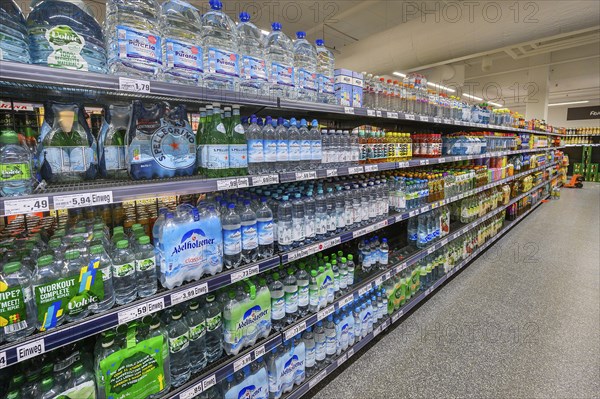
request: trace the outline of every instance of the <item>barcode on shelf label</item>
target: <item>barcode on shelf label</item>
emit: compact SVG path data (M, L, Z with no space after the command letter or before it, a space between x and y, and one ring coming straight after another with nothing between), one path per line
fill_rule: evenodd
M371 284L369 284L365 286L360 288L358 292L359 296L364 296L371 288Z
M257 359L265 355L266 351L265 345L261 345L261 346L255 349L254 352L254 359Z
M420 160L419 163L421 166L424 165L429 165L429 160L427 159L423 160Z
M371 116L372 117L376 116L376 112L375 110L367 109L367 116Z
M235 361L234 360L233 366L234 372L236 372L252 362L251 353L248 353L239 359Z
M406 161L402 161L404 162L398 162L398 168L406 168L410 166L410 163Z
M300 181L307 180L316 179L317 177L316 171L304 171L302 172L297 172L295 175L296 181Z
M248 177L237 178L237 187L240 188L245 188L249 187L249 181Z
M355 113L354 108L352 107L344 107L344 112L345 114L349 114L354 115Z
M0 353L0 369L1 369L7 366L7 364L6 351L4 351Z
M160 298L140 304L133 308L121 311L118 314L118 323L121 324L127 323L133 320L139 319L145 316L159 311L165 309L164 298Z
M45 343L44 339L39 339L17 347L16 351L17 353L17 362L18 362L38 356L45 353Z
M365 172L374 172L378 171L378 165L365 165L364 168Z
M376 116L378 117L382 117L382 111L378 110L376 112Z
M119 90L128 92L133 93L150 93L151 89L150 82L146 80L142 80L123 77L119 77Z
M399 114L396 112L387 112L387 117L390 118L395 119L399 119Z
M330 306L318 312L317 316L317 320L319 321L324 319L330 315L334 312L334 307L335 306L331 305Z
M113 191L103 191L105 192L88 193L54 196L53 199L54 209L58 210L61 209L67 209L91 206L112 204L113 200Z
M327 169L326 173L327 177L337 177L338 175L338 170L336 169Z
M377 286L381 286L384 280L384 276L382 276L378 278L375 281L375 285Z
M306 330L306 322L304 321L302 322L297 324L291 327L289 330L285 331L284 335L286 340L288 340L292 338L303 331Z
M434 117L433 119L434 123L440 123L442 122L441 118L437 117Z
M214 374L209 377L203 380L202 382L203 390L205 391L210 388L216 385L216 375Z
M452 122L452 120L447 118L444 118L443 121L444 124L451 124Z
M199 382L190 388L182 392L179 396L180 399L192 399L199 395L203 392L203 389L202 382Z
M364 170L362 166L357 166L359 167L352 167L348 168L348 174L356 174L363 173Z
M413 114L405 114L404 117L407 120L413 120L414 122L415 118L415 115Z
M277 174L274 174L270 175L252 176L252 186L261 186L273 184L278 184L279 182L279 175Z
M9 216L22 214L26 214L38 212L45 212L49 211L49 202L48 197L39 197L35 198L11 199L4 200L4 215Z
M223 180L218 180L217 183L217 190L220 191L229 190L238 188L238 183L237 179L225 179Z
M420 121L424 122L428 122L429 120L430 119L426 116L421 116L419 117Z
M348 295L340 300L339 302L339 306L340 308L345 306L353 302L354 300L354 299L353 295Z
M185 302L194 298L204 295L208 292L208 286L207 282L202 284L198 285L189 288L183 291L171 294L171 305L174 305Z
M248 278L258 274L259 272L259 265L255 265L253 266L248 268L231 274L231 282L232 284L237 282Z

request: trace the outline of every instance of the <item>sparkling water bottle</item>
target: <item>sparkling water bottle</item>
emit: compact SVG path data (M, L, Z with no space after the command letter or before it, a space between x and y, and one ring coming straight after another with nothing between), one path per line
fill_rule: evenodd
M287 275L282 282L284 288L285 298L285 310L286 316L285 320L287 324L291 324L295 322L298 316L298 302L299 298L298 291L298 284L292 268L288 268Z
M315 357L316 353L316 344L314 335L312 331L312 327L307 327L305 331L302 336L303 341L305 345L305 368L307 377L311 377L315 373L316 369L316 361Z
M271 310L272 326L276 331L280 331L284 328L285 324L286 308L286 302L285 295L284 286L279 279L280 278L279 273L273 273L273 280L269 286L269 289L271 297Z
M315 102L317 97L318 84L317 75L317 52L313 46L307 41L305 32L299 31L296 35L297 38L294 43L293 47L297 97L299 100Z
M325 363L330 364L335 356L337 351L337 340L336 342L337 335L335 325L333 321L333 315L329 315L326 320L324 325L325 339L326 341L325 346L326 358Z
M137 283L135 261L135 256L133 252L129 247L129 242L126 240L121 240L117 242L117 248L113 257L113 281L116 304L121 305L132 302L137 297Z
M202 370L207 365L206 340L206 317L205 312L201 309L198 301L194 300L189 302L186 317L186 321L189 328L189 347L191 372L196 373Z
M305 240L305 232L304 228L305 220L305 210L304 203L301 198L301 193L295 194L295 198L292 202L292 243L293 247L297 247L303 244Z
M279 205L278 210L278 225L277 229L278 233L278 245L280 251L287 251L292 248L293 240L293 226L292 205L289 200L289 198L287 195L282 197L282 201Z
M265 124L262 130L263 148L263 162L264 160L263 169L263 173L271 173L276 171L277 151L277 140L275 130L278 123L269 116L266 116Z
M316 237L316 202L313 197L313 191L308 191L304 200L304 227L305 241L308 243L315 241Z
M169 346L170 362L171 382L172 386L177 387L183 384L189 379L191 372L189 340L189 327L186 322L186 319L182 317L182 311L179 309L174 309L171 314L171 320L167 326Z
M237 26L237 30L239 43L240 71L240 77L239 88L241 92L257 95L264 95L268 94L267 62L265 58L265 48L264 39L261 31L254 24L250 22L250 15L246 12L242 12L239 16L240 22Z
M206 315L206 344L207 362L211 363L221 357L223 347L222 336L223 338L222 327L222 315L220 305L215 300L215 296L209 293L206 297L206 305L205 309Z
M268 72L270 95L274 97L293 98L296 96L295 87L294 54L292 41L281 31L282 25L278 22L272 23L272 31L265 40L266 58L269 63L267 68Z
M317 369L320 369L327 365L326 362L327 355L326 348L327 340L326 336L325 329L322 321L318 321L315 326L314 330L315 346L315 360Z

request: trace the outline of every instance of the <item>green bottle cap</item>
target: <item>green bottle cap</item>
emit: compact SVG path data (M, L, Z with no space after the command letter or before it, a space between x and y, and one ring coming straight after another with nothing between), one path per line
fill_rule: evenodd
M50 265L53 261L53 256L49 255L47 255L40 257L38 260L38 266L45 266Z
M319 273L323 273L325 270L325 268L321 266L321 267L318 268Z
M100 230L104 230L104 223L100 223L102 222L94 224L93 229L95 231Z
M346 263L347 261L348 260L344 257L342 257L341 260L342 263Z
M65 256L67 260L74 260L80 257L80 252L76 250L69 250L71 251L67 251Z
M103 249L104 248L100 245L95 245L91 247L91 254L95 255L100 254L102 253Z
M83 242L84 241L84 237L82 236L76 236L71 239L71 241L72 243L79 244Z
M21 265L22 266L20 262L11 262L4 265L4 273L7 274L11 274L17 272L21 269Z
M280 276L279 273L274 273L273 275L273 279L275 280L279 280Z
M150 242L150 238L147 236L140 236L138 240L140 244L145 245L149 244Z
M194 311L198 309L199 307L199 302L197 300L193 300L189 302L188 307L189 310Z
M84 370L83 365L80 363L76 363L73 367L73 371L76 376L79 376L83 374Z
M14 390L8 393L6 398L9 399L20 399L21 397L20 392L18 390Z
M318 273L317 270L311 270L311 276L316 277Z
M51 377L53 372L53 367L54 367L53 363L45 363L41 370L42 375L46 376L50 375Z
M124 249L128 248L129 244L127 240L119 240L117 243L117 248L120 249Z
M12 130L3 130L0 136L0 144L5 145L15 144L18 145L19 141L18 136L16 132Z
M52 239L48 242L49 247L53 249L59 248L61 245L62 244L60 239L56 238Z
M182 311L179 309L174 309L171 315L171 319L174 320L179 320L182 316Z
M351 254L350 253L347 257L348 260L352 261L353 259L353 255Z
M52 389L54 382L54 381L53 377L47 377L42 380L42 389L45 393L46 392Z
M212 302L216 299L215 298L214 294L208 294L206 297L206 301L208 302Z
M294 274L294 272L292 268L288 268L287 272L290 276Z

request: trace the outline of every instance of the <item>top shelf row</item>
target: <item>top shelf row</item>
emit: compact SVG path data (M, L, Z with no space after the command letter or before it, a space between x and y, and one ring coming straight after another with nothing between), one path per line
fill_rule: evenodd
M55 95L57 91L62 95L79 98L88 101L96 100L100 97L120 99L131 99L166 100L197 104L205 104L209 102L216 102L240 105L259 109L272 109L279 112L293 111L317 113L321 115L327 115L335 119L362 118L372 118L381 119L388 123L416 124L429 124L433 127L447 126L458 127L464 130L471 129L542 134L552 136L562 136L561 134L503 126L460 121L448 118L442 118L404 113L327 104L297 101L276 97L259 96L225 90L213 90L205 88L164 82L133 79L95 73L60 69L28 64L0 61L0 85L3 89L3 96L32 99L32 93L37 99L42 95Z

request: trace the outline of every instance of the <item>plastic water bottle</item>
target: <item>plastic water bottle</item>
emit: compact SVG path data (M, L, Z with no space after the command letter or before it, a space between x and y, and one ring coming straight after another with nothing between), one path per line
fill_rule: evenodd
M171 382L172 386L176 387L181 385L189 379L191 372L189 346L189 327L183 317L181 309L174 309L171 314L171 319L167 327L169 339L170 366L171 378Z
M200 307L198 301L193 300L189 302L186 317L186 321L189 328L189 353L191 364L190 363L192 373L200 372L207 364L206 349L206 317L204 311Z
M310 273L309 282L309 313L316 313L320 308L320 291L318 281L317 282L318 276L318 271L313 269Z
M0 342L5 340L11 342L26 337L34 332L37 321L37 316L35 298L32 294L32 276L29 270L19 262L9 262L4 265L3 270L0 274L0 281L9 298L3 298L7 307L11 302L13 306L12 313L16 315L16 320L4 320L9 324L5 324L0 332Z
M309 310L310 292L310 277L306 270L305 265L301 265L295 275L297 281L298 289L298 314L300 318L304 317L308 314Z
M289 145L288 130L286 126L285 127L286 123L282 117L278 117L278 125L275 131L275 136L277 141L276 160L276 170L280 172L286 172L289 168Z
M292 205L289 201L289 197L287 195L282 197L282 201L279 205L278 210L278 245L280 251L287 251L291 249L293 242L293 224Z
M326 320L324 325L326 342L326 363L330 364L335 356L337 351L337 342L336 340L337 336L335 324L333 320L333 315L329 315Z
M261 205L256 212L258 237L258 256L263 259L273 256L274 250L274 227L273 214L267 203L267 198L263 197L261 200Z
M209 293L206 297L206 305L205 309L206 315L206 344L207 362L211 363L221 357L223 347L222 338L223 335L222 330L222 317L220 305L215 300L215 296Z
M325 196L327 208L327 235L331 236L335 234L337 227L336 201L336 198L331 187L329 187Z
M343 188L339 185L335 194L335 204L336 226L336 232L339 233L346 229L346 213L345 196L343 192Z
M269 289L271 297L271 310L272 326L276 331L280 331L284 328L285 324L286 308L286 304L284 286L279 279L280 278L279 273L273 273L273 280L269 286Z
M242 246L242 259L247 263L255 262L258 257L258 230L256 213L252 209L250 200L244 200L244 209L240 216L241 224Z
M134 4L120 0L111 0L107 3L105 27L108 56L109 73L127 76L136 76L156 78L162 69L162 40L159 25L161 7L157 0L142 0Z
M129 242L126 240L121 240L117 242L117 248L113 257L113 281L116 304L121 305L132 302L137 297L137 283L135 263L135 258L134 254L129 247Z
M326 351L327 339L325 329L322 321L318 321L315 326L314 330L315 346L315 359L318 370L319 369L326 365L327 352Z
M31 63L66 69L89 71L101 73L106 73L106 54L104 44L104 37L101 26L97 22L91 9L81 1L42 0L36 2L28 16L27 20L31 57ZM117 35L116 24L110 25L111 29L107 29L115 39ZM107 4L107 19L112 8L112 1Z
M292 238L293 246L297 247L303 244L305 240L305 232L304 228L305 220L305 210L304 203L301 198L301 194L297 193L294 200L292 202Z
M293 43L281 30L283 26L277 21L272 24L272 30L265 40L266 57L268 62L268 70L270 95L274 97L292 98L296 98L295 87L295 78Z
M305 170L312 167L312 141L311 134L308 129L306 120L301 118L299 131L300 143L300 161L299 170Z
M161 19L160 30L162 37L162 64L163 68L161 76L163 80L192 85L198 85L202 83L203 63L203 54L201 45L202 25L199 11L193 5L181 0L169 0L161 5Z
M311 169L320 168L322 160L322 142L321 133L318 127L318 122L315 118L311 124L311 128L309 132L311 147L310 151L311 153L311 165Z
M136 278L138 286L138 296L143 298L154 294L157 290L157 274L155 252L154 248L150 242L150 238L146 236L139 237L137 250L135 256L136 274Z
M304 223L304 228L305 240L309 243L315 241L316 233L316 203L313 197L312 191L307 192L306 197L304 200L304 216L305 214Z
M301 140L300 133L297 126L297 122L295 118L291 118L289 122L288 134L289 146L289 161L288 166L289 170L300 170L301 152Z
M296 33L296 38L293 47L297 97L299 100L315 102L316 101L318 86L317 73L317 52L313 46L307 41L305 32L300 31Z
M334 84L334 76L335 62L333 54L325 46L323 39L316 39L317 64L318 94L318 101L323 103L334 104L338 103L335 97Z
M236 268L241 264L242 256L242 244L241 221L240 216L236 213L235 208L236 207L234 203L230 203L228 206L228 212L222 216L224 264L228 269Z
M381 243L379 247L379 258L380 268L384 270L387 269L388 265L389 257L389 247L387 238L383 238Z
M428 245L428 237L427 239L428 231L428 219L427 214L421 213L423 214L418 215L417 220L417 237L416 244L418 248L423 248Z
M238 86L239 72L238 36L234 22L222 10L222 3L218 0L210 0L209 4L211 9L202 16L202 37L204 64L204 83L207 88L216 89L236 90Z
M327 205L327 200L323 193L323 189L318 189L317 195L315 198L315 221L316 239L321 240L325 239L327 235L329 220Z
M322 154L321 167L323 168L327 168L329 167L330 159L332 158L330 149L331 149L330 137L327 129L322 129L321 131L322 147Z
M256 95L264 95L268 94L267 62L265 59L265 48L264 39L261 31L254 24L250 22L250 16L246 11L239 14L240 23L237 26L237 31L239 44L240 70L240 74L239 91Z
M305 346L305 369L307 377L311 376L315 373L316 369L316 346L315 337L312 331L312 327L307 327L302 336L303 341Z
M286 316L285 320L287 324L291 324L297 320L298 314L298 301L299 297L298 292L298 284L292 268L287 269L287 275L282 282L285 294L285 310Z
M5 126L0 126L0 196L7 197L31 194L33 190L34 180L32 170L32 153L25 147L20 145L17 133L11 127Z
M0 35L4 38L0 42L0 58L6 61L11 61L25 63L30 63L29 40L26 23L20 8L13 0L3 1L0 5Z
M258 125L256 116L253 115L251 119L251 123L246 132L248 151L248 165L249 173L253 175L259 174L263 171L264 153L264 143L263 130Z
M267 115L265 122L265 124L262 130L263 148L263 162L264 160L263 169L263 173L271 173L276 171L277 151L277 140L275 132L276 125L276 121L273 121L271 117Z

